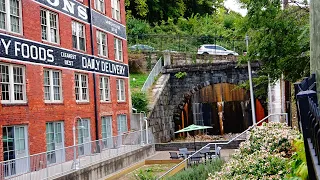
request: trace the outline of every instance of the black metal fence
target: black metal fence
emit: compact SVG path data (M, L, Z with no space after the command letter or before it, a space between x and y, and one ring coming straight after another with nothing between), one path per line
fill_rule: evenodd
M147 34L141 34L137 35L128 35L128 45L129 49L134 45L140 44L147 45L151 47L156 51L171 50L169 51L184 52L197 53L199 47L203 44L214 44L219 45L229 50L231 50L241 54L246 50L246 47L244 39L238 38L232 38L212 36L195 36L173 35L169 35ZM131 48L132 51L135 48Z
M307 162L309 177L310 180L316 179L320 179L320 110L318 106L317 96L316 92L316 77L313 73L310 78L306 78L299 83L294 84L297 103L296 102L297 107L298 121L299 127L303 135Z

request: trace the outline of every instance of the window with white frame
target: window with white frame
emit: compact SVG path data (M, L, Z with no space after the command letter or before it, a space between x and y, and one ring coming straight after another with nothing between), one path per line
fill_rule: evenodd
M108 56L107 43L107 34L97 30L96 34L97 38L98 54L99 55L107 57Z
M55 43L58 43L59 39L58 26L58 15L55 13L45 9L41 9L40 11L41 27L42 38L43 40Z
M112 14L112 18L116 19L116 20L120 21L120 0L111 0Z
M84 74L76 73L75 76L75 91L76 101L81 102L81 101L85 101L85 102L89 101L88 86L88 75Z
M100 101L110 101L110 82L109 77L103 76L101 76L100 79Z
M54 163L58 163L64 160L64 149L63 151L64 143L64 131L63 122L59 121L60 122L47 122L46 125L46 136L47 156L47 163L50 164Z
M114 46L115 60L123 61L123 57L122 44L122 40L117 38L114 38Z
M53 70L49 69L45 69L44 72L44 94L45 102L61 102L62 100L62 94L61 75L61 71Z
M85 51L86 47L85 34L85 25L81 23L74 21L72 21L72 40L73 48L80 50Z
M125 97L125 81L122 79L117 79L117 100L120 102L122 102L126 100Z
M123 114L119 115L117 117L117 126L118 134L121 134L128 131L127 122L127 116Z
M6 30L10 32L19 33L21 33L22 29L22 25L21 18L22 20L21 9L21 0L0 0L0 29L2 29Z
M26 67L17 65L9 64L0 64L0 75L1 95L2 99L1 100L2 103L25 103L26 101L26 95L25 74L25 68Z
M105 13L105 1L103 0L95 0L95 8L99 11Z

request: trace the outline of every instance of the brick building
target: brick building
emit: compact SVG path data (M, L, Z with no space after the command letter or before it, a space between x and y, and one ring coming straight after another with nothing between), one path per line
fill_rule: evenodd
M0 160L5 161L34 154L53 150L73 145L73 124L77 127L76 139L77 143L87 142L109 137L126 131L130 128L129 119L128 65L125 25L125 13L124 0L6 0L2 0L0 4L0 98L1 102L0 109L1 142L0 153ZM48 159L48 163L58 162L61 157L52 153ZM6 172L6 177L20 172L17 166L13 172ZM83 147L80 154L90 150Z

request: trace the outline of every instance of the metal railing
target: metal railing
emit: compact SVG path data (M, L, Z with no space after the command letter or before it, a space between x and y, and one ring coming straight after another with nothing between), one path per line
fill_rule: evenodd
M146 139L146 130L126 133L120 135L94 141L87 142L54 150L28 156L0 162L0 179L30 180L53 179L89 166L118 156L141 148L142 145L153 144L153 138L148 131L149 138Z
M148 77L143 86L141 90L142 91L144 92L148 90L153 84L157 76L160 74L163 67L162 62L162 58L160 58L157 62L148 76Z
M299 128L303 135L304 144L307 164L308 169L308 173L309 179L320 179L320 130L319 126L320 122L320 110L318 106L317 90L316 85L316 77L313 73L310 78L305 78L300 82L294 84L295 90L296 102L297 108L298 122Z
M201 36L179 35L180 34L174 35L170 35L148 34L139 34L135 35L128 35L128 42L129 50L134 51L136 50L130 47L137 44L147 45L153 47L147 51L161 51L168 50L174 52L180 52L197 53L199 46L205 44L216 44L222 46L227 49L232 50L239 53L246 51L246 46L245 42L242 37L235 38L216 36ZM147 49L141 49L145 51Z
M194 156L198 154L204 149L208 147L214 146L215 148L215 154L217 154L217 146L220 145L227 145L229 144L249 131L253 128L257 126L259 124L263 122L269 118L269 117L274 116L278 116L285 115L286 121L287 123L288 121L288 114L286 113L279 113L277 114L271 114L267 116L258 122L251 126L249 128L227 142L223 143L209 143L198 150L188 157L186 158L181 162L173 167L165 173L163 174L158 178L156 179L162 179L172 171L178 167L182 164L187 162L188 161Z

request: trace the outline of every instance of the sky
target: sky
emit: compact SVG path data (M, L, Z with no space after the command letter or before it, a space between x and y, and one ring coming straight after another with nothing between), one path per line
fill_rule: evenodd
M247 10L245 9L241 9L240 6L241 8L241 4L237 1L239 0L225 0L224 4L226 8L230 9L241 14L243 16L245 16L247 14Z

